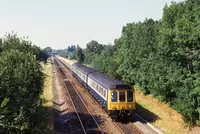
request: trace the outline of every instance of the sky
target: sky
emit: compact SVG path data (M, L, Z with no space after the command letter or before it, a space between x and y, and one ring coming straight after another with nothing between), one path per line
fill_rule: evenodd
M77 44L83 48L85 48L87 43L91 41L91 40L95 40L102 44L113 44L114 40L115 39L120 37L122 28L124 26L128 23L143 21L147 18L151 18L155 20L158 20L162 18L163 7L167 2L168 6L172 0L0 0L0 37L4 37L6 33L12 33L13 30L19 37L28 36L28 40L32 41L36 45L42 48L49 46L54 49L62 49L73 44L75 45ZM184 0L175 0L177 2Z

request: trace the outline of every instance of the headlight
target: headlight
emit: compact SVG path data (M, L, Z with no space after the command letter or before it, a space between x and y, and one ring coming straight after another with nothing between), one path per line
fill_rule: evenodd
M117 110L117 108L115 106L111 109L116 110Z
M129 105L129 109L132 109L132 105Z

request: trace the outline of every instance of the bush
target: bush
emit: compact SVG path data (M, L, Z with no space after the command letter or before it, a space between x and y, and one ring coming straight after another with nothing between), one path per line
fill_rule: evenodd
M0 101L0 133L33 133L34 131L43 120L43 119L39 112L40 112L41 103L40 96L41 90L43 83L43 75L41 71L41 67L39 63L39 51L38 47L31 46L28 41L25 41L16 37L16 35L12 36L7 36L1 44L2 48L0 55Z

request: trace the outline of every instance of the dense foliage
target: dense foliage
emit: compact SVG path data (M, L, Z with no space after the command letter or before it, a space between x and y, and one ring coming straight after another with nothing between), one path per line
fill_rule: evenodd
M83 51L79 46L76 51L76 56L79 63L83 63L85 58L84 55Z
M41 50L41 55L40 53L41 60L44 60L42 61L47 62L48 56L49 58L52 54L52 51L54 51L50 48L52 47L47 47Z
M63 49L57 50L58 54L59 55L66 58L71 59L77 59L76 54L77 48L80 46L76 45L78 46L72 45L70 47L69 45L67 49Z
M120 38L116 39L114 45L104 45L100 44L96 41L92 41L87 44L87 48L84 50L85 58L84 62L94 68L107 74L112 77L122 80L132 85L136 85L145 94L151 94L156 97L161 101L166 102L183 115L184 119L191 124L200 124L200 20L200 1L196 0L187 0L184 2L172 2L170 6L165 6L163 10L163 18L159 21L155 21L152 19L147 19L142 22L133 23L129 23L122 28L122 33Z
M41 71L40 60L45 59L46 55L43 51L39 48L35 46L31 45L31 42L17 37L16 35L7 35L6 37L1 39L0 46L0 106L0 133L41 133L44 131L40 127L43 121L45 115L41 109L41 103L40 96L41 90L43 83L43 75Z

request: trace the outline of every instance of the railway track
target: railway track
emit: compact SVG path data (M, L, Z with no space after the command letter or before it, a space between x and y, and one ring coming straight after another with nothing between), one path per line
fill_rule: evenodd
M142 134L142 133L133 123L129 123L125 124L120 122L113 122L114 125L119 129L121 133L126 134ZM107 113L96 100L92 97L90 97L94 100L93 103L94 101L101 110L102 108L102 113L103 111L106 115ZM58 59L61 64L69 71L71 71L71 69L62 61ZM85 89L86 88L82 86L82 85L81 83L80 85ZM86 93L91 96L91 93L90 95L87 91Z
M104 133L100 126L92 114L90 110L89 110L80 96L77 91L76 91L66 75L56 59L54 59L54 62L57 67L59 72L62 77L65 87L70 97L70 99L75 110L77 116L77 120L79 120L80 125L76 125L80 127L81 124L82 132L78 131L77 133L91 134L95 133L99 134L103 134Z
M128 134L142 134L142 133L137 127L130 123L124 124L120 122L115 122L118 127L122 130L123 130L123 133Z

